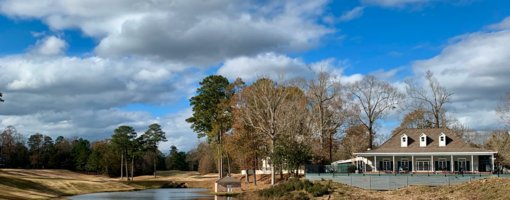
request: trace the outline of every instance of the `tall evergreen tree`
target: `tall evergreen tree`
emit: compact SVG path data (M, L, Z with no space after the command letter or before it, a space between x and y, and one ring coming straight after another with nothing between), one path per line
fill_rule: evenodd
M147 150L153 152L153 165L154 169L153 174L154 172L154 176L156 179L157 161L156 163L158 156L158 143L167 141L165 134L160 125L156 123L150 125L148 129L141 137L142 142Z
M230 95L229 86L229 82L225 77L218 75L210 75L200 82L200 86L197 90L197 95L191 98L190 102L193 112L193 116L185 120L191 124L191 128L197 133L199 138L207 136L208 141L215 141L218 145L218 164L219 178L223 178L222 153L221 141L222 139L222 134L226 132L230 129L230 114L229 103L228 103Z
M128 152L132 146L131 144L137 134L133 128L129 126L119 126L114 132L112 136L112 143L115 147L117 151L121 156L121 166L120 164L121 180L123 177L123 168L121 167L125 166L125 169L127 180L131 180L129 179L128 162Z

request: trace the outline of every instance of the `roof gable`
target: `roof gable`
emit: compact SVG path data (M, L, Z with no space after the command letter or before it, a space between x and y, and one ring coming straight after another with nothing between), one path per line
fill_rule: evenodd
M430 129L404 129L399 132L395 134L378 148L367 152L377 153L378 152L382 153L401 152L490 152L483 149L472 147L468 144L462 139L456 136L451 130L442 128L432 128ZM401 136L405 134L408 136L408 142L407 147L401 147ZM439 146L439 137L442 133L445 135L446 142L446 146ZM424 147L420 147L420 137L425 134L427 138L427 145Z

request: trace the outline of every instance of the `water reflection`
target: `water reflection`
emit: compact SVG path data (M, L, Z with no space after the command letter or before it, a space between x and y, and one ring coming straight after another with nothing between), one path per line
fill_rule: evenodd
M156 189L136 191L126 192L113 192L99 193L80 195L69 197L69 199L74 200L80 200L97 199L102 200L135 199L168 200L178 199L181 200L234 200L237 198L227 197L220 197L208 194L208 189L188 188L180 188L178 189Z

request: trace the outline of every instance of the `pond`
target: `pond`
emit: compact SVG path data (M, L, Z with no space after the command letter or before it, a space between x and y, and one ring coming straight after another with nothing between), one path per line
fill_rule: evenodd
M124 192L113 192L97 193L72 196L68 199L75 200L87 200L91 199L98 200L107 200L132 199L137 199L166 200L171 200L175 199L184 200L206 200L225 199L232 200L235 198L220 197L216 197L216 199L214 195L209 194L207 189L195 188L177 188L173 189L153 189L136 191Z

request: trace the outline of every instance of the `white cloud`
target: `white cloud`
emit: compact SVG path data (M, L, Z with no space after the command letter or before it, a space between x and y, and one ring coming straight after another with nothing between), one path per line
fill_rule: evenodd
M339 19L341 21L350 21L357 18L361 17L363 14L364 7L360 6L354 8L353 9L346 12L341 15Z
M424 73L428 70L432 71L439 82L447 88L454 92L451 105L449 109L455 117L467 122L469 127L478 129L493 128L498 128L500 122L494 112L494 110L501 96L509 91L510 69L510 41L510 26L505 29L506 19L502 23L493 25L493 27L501 27L497 30L483 31L464 35L454 38L452 41L440 54L430 59L415 62L413 68L417 76L423 79Z
M141 57L123 58L81 57L72 57L56 54L39 54L34 52L37 47L44 46L42 41L27 53L23 54L0 57L0 90L4 95L5 102L0 105L0 127L13 125L26 136L38 132L55 137L62 135L68 137L76 136L94 140L110 137L114 129L120 125L129 125L135 127L137 131L143 132L149 124L157 120L147 111L129 111L121 109L129 104L164 105L178 101L193 94L196 83L203 77L202 70L174 62ZM183 138L191 138L193 132L179 114L180 125L176 127L175 115L164 116L161 120L163 127L169 134L169 140L174 141L179 148L190 149L194 144ZM171 124L165 122L169 121L175 122Z
M181 150L188 151L195 147L200 141L195 133L190 129L190 125L184 120L192 116L192 112L191 109L186 109L175 114L171 114L160 119L159 122L164 128L168 141L161 144L160 148L164 153L168 153L170 146L174 145Z
M510 17L506 17L502 22L496 24L490 25L488 27L489 29L494 30L501 30L510 29Z
M49 36L39 40L38 40L35 46L31 48L31 52L36 54L50 56L55 55L59 55L63 54L68 45L65 41L60 38L53 36Z
M245 56L227 60L222 67L218 70L218 74L225 76L231 79L239 77L247 81L252 81L258 78L265 77L276 79L283 76L286 78L294 78L302 76L311 71L308 67L302 60L295 58L291 58L286 56L273 53L263 53L265 54L260 54L255 57L247 57Z
M292 58L284 55L273 53L266 53L251 57L240 57L227 60L220 68L217 73L231 79L239 77L246 81L252 81L262 77L268 77L277 80L283 78L287 80L295 78L310 78L314 77L315 72L326 71L339 78L342 83L351 83L362 78L362 75L358 74L348 75L343 74L343 69L348 65L347 61L338 61L334 59L327 59L312 63L306 63L302 60L298 58Z
M96 53L101 56L129 56L133 55L152 56L179 61L183 61L198 65L212 65L226 58L253 55L266 51L291 52L305 50L317 45L321 37L334 31L318 23L328 0L309 1L305 0L291 1L239 1L217 0L206 1L196 0L179 0L173 1L161 0L147 1L129 0L89 1L67 0L49 0L41 1L19 0L0 1L0 11L8 16L18 18L33 18L42 20L54 30L79 29L84 33L99 40L99 44L96 49Z
M362 0L362 3L366 5L373 5L385 7L400 7L410 5L423 4L434 1L435 0Z

